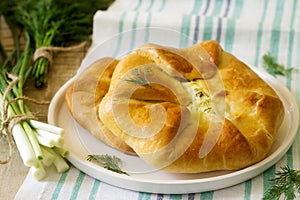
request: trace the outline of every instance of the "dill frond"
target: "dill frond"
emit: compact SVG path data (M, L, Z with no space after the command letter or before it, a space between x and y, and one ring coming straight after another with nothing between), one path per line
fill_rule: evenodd
M132 70L131 75L128 79L124 79L124 81L131 82L137 84L141 86L151 86L149 81L147 80L146 75L146 74L151 71L150 70L149 68L144 70L143 72L140 68L136 68Z
M268 72L273 75L278 75L287 76L294 70L293 68L289 68L287 69L282 65L277 62L275 57L273 57L269 52L263 55L263 66L267 71Z
M275 200L279 199L283 195L285 200L294 200L296 196L295 194L296 192L300 193L300 171L298 170L294 170L288 167L289 166L283 166L285 167L281 167L281 171L275 173L276 176L275 179L270 180L274 182L274 184L264 195L263 200Z
M120 169L119 165L121 161L122 160L115 156L111 156L106 154L104 155L88 155L87 158L88 161L95 161L100 164L105 168L109 170L120 174L124 174L129 175L129 174L121 170L121 167Z

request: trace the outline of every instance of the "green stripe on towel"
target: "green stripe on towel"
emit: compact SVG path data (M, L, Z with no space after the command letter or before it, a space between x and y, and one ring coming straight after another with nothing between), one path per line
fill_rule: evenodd
M79 192L81 186L85 176L85 173L84 173L80 171L80 172L77 177L75 184L73 188L72 195L71 194L70 200L73 200L77 199L77 196Z
M130 49L134 49L135 45L136 37L136 33L137 23L139 15L139 12L137 12L134 17L132 27L132 35L131 40Z
M118 38L117 46L114 53L113 57L117 57L119 53L120 48L122 41L122 34L119 34L123 32L124 26L123 28L124 24L124 19L126 15L126 12L123 12L121 15L119 22L118 33L119 33Z
M157 10L160 12L164 10L162 9L164 9L166 4L166 0L162 0L161 3L161 7Z
M194 1L193 10L192 9L191 14L198 14L200 12L200 8L201 8L203 2L201 1L203 0L196 0Z
M181 29L181 35L179 47L182 48L187 46L189 38L190 30L191 15L184 15L182 20Z
M134 11L139 11L137 10L141 7L143 0L139 0L138 3L134 9Z
M96 197L96 195L98 191L101 181L95 179L94 182L93 186L89 195L89 200L94 200Z
M151 193L139 192L138 200L150 200L152 195Z
M263 25L266 17L266 13L268 5L268 0L264 0L263 12L262 15L261 19L259 23L257 35L256 50L254 65L254 66L258 66L261 54L261 46L263 30Z
M59 194L61 191L63 185L70 170L69 168L69 170L63 173L60 178L52 195L51 200L55 200L58 199Z

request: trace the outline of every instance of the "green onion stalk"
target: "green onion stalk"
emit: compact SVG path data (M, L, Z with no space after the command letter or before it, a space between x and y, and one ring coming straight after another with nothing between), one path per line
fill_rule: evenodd
M46 175L45 167L49 167L52 163L60 173L65 171L70 167L64 158L68 155L68 151L64 149L64 137L63 139L64 130L58 127L45 123L37 121L26 105L25 101L31 99L24 96L23 91L24 85L32 69L32 56L31 43L29 34L25 32L26 43L24 52L15 63L10 62L11 56L7 56L5 52L1 55L0 70L0 102L1 108L0 112L1 116L1 137L6 137L8 141L10 150L10 154L6 160L1 160L2 165L8 162L11 156L12 142L14 141L25 166L32 168L33 177L39 180L43 179ZM9 67L11 63L14 67Z

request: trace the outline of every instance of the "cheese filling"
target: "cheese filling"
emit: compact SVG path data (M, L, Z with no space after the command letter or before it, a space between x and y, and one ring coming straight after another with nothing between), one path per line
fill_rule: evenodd
M211 100L210 96L203 90L199 82L197 80L195 81L184 82L183 85L185 88L190 94L192 98L192 103L187 106L187 108L191 111L201 111L207 113L211 113L212 109Z

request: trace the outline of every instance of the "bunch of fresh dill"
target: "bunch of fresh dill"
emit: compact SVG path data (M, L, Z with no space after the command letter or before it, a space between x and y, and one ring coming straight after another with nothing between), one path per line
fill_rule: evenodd
M92 34L92 30L93 16L97 10L101 10L106 9L114 0L91 0L87 1L83 0L66 0L62 1L58 0L20 0L16 2L16 6L14 12L15 18L22 27L25 32L27 32L32 39L32 44L31 49L37 50L43 47L54 47L52 46L64 47L88 40L90 35ZM37 58L34 63L32 72L36 87L39 88L44 86L47 80L47 74L49 65L51 60L52 54L51 50L48 50L48 56L42 56Z

